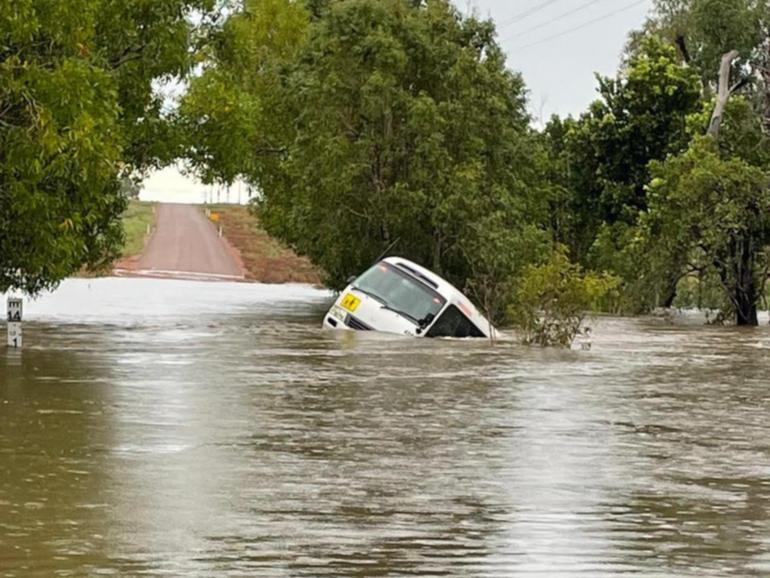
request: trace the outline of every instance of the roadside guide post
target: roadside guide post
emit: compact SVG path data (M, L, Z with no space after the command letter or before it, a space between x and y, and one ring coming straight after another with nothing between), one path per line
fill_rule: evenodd
M13 297L9 297L7 301L7 346L14 348L22 348L22 317L23 311L21 298Z

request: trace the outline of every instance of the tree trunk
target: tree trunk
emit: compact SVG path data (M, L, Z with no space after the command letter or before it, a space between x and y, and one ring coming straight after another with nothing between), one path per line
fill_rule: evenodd
M434 231L433 240L434 243L432 260L433 270L438 275L443 275L443 269L441 265L441 259L443 247L442 246L442 234L438 231Z
M764 126L766 132L770 132L770 41L766 41L765 46L765 54L763 66L761 68L761 75L763 80L764 96L763 127Z
M739 326L759 326L758 319L757 303L745 292L739 291L736 297L736 302L738 305L736 313L736 324Z
M722 119L725 109L730 97L736 88L730 86L730 75L732 63L739 55L738 50L733 50L723 55L720 68L718 91L716 103L711 119L707 134L717 139L721 127Z
M672 308L677 295L677 291L676 287L668 289L666 294L664 294L664 298L661 304L663 308L668 309Z
M735 300L736 308L736 325L741 326L758 326L758 303L759 297L754 276L754 262L751 239L747 238L737 245L742 246L736 274Z

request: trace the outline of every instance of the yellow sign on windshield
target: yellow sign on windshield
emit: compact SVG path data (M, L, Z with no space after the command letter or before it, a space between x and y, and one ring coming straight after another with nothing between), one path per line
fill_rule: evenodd
M340 303L341 306L351 312L355 312L361 302L359 298L352 294L348 293L342 299Z

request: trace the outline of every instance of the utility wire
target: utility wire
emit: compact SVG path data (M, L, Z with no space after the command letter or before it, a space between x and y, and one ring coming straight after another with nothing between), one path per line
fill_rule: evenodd
M648 0L637 0L637 1L611 12L559 33L531 43L513 48L513 51L524 50L550 41L572 33L590 26L594 24L608 19L621 13L626 12L635 7L650 1Z
M525 30L521 32L513 33L502 39L501 42L509 40L515 37L524 36L551 25L577 13L604 0L590 0L582 4L577 7L540 24Z
M526 18L559 1L561 0L546 0L546 1L533 7L504 20L500 24L499 22L498 28L504 27L517 22Z

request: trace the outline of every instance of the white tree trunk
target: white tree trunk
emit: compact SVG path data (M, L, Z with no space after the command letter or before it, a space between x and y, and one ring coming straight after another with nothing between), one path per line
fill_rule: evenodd
M720 67L718 91L716 103L711 119L707 134L717 139L720 130L725 109L730 97L738 85L731 87L730 82L730 75L732 63L739 55L738 50L733 50L723 55Z

